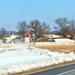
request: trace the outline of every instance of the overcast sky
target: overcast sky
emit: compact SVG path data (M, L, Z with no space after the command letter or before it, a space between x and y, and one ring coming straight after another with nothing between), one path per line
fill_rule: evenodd
M10 30L17 30L16 26L17 26L19 21L27 21L28 23L32 20L38 19L39 20L42 22L44 21L45 22L50 25L50 26L53 30L53 26L56 25L54 21L58 18L60 17L64 18L62 17L67 17L69 20L74 19L75 19L75 0L0 0L0 28L3 27L4 27L8 30L10 28ZM9 25L10 25L12 26L9 27Z

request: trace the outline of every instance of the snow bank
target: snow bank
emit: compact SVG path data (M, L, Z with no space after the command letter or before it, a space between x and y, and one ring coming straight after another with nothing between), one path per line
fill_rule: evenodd
M75 44L75 41L67 38L60 38L58 39L54 39L57 43L64 44Z
M57 38L59 39L55 39L54 38L55 42L36 42L35 45L41 45L39 46L44 45L66 45L64 44L68 45L72 44L75 45L75 41L67 38Z
M72 52L68 54L60 53L56 52L52 52L45 49L41 49L30 47L32 48L25 47L25 45L19 45L21 46L17 45L16 46L12 46L8 48L0 48L0 75L6 75L19 72L25 71L37 68L48 66L52 65L66 62L75 60L75 54Z

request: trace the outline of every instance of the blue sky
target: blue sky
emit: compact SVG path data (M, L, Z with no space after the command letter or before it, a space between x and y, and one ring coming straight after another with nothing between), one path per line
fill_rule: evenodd
M54 25L56 25L54 21L58 18L60 17L64 18L62 17L67 17L69 20L74 19L75 19L75 0L0 0L0 28L3 27L5 27L8 31L8 29L13 30L17 30L16 26L17 26L19 21L27 21L28 23L32 20L38 19L39 20L42 22L44 21L45 22L50 25L50 26L53 30ZM10 29L8 25L12 25L10 27Z

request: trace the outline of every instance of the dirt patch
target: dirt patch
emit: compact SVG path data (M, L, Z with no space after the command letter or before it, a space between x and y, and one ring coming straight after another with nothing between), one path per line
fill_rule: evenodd
M42 46L37 45L37 46L34 47L45 49L47 49L51 51L63 52L67 53L71 52L75 52L75 45L40 45Z

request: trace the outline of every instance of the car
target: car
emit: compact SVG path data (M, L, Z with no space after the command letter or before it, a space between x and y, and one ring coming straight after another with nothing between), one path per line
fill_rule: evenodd
M39 38L35 41L38 42L47 42L47 38Z
M39 38L35 41L38 42L55 42L55 41L52 37L52 39L43 38Z

